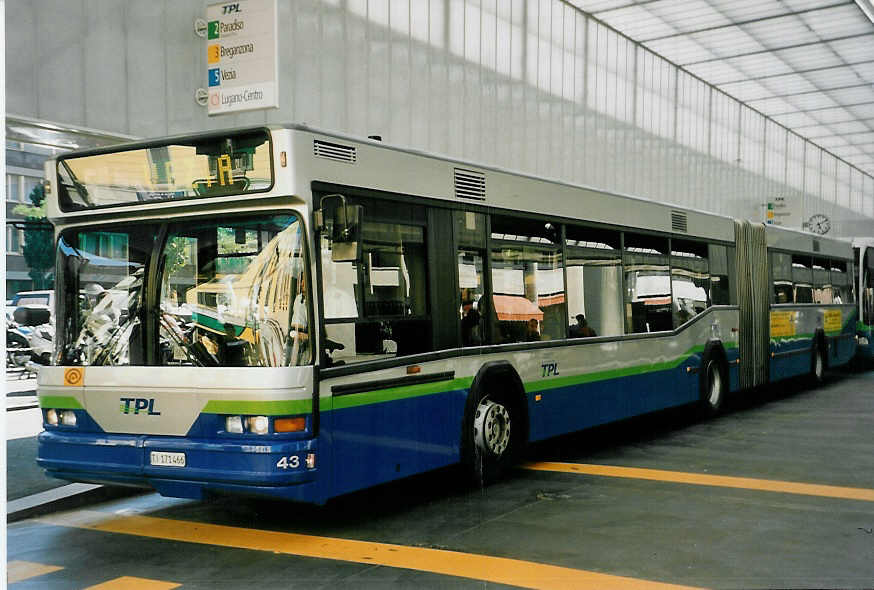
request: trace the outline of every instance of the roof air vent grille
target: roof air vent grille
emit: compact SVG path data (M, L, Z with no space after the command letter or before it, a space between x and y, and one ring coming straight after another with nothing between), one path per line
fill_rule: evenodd
M314 156L342 162L353 163L357 162L357 151L355 147L333 143L316 139L313 144Z
M672 231L678 232L687 233L688 229L687 218L687 214L683 212L675 211L671 211L671 225Z
M486 197L486 181L484 173L457 168L454 168L454 179L455 193L456 197L484 201Z
M821 252L821 244L820 240L816 239L813 239L813 252L817 253Z

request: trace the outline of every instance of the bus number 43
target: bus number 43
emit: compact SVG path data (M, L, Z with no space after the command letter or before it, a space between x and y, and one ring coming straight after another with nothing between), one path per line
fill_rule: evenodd
M298 456L294 455L286 457L284 456L280 458L276 465L277 469L294 469L298 468L300 464L300 460Z

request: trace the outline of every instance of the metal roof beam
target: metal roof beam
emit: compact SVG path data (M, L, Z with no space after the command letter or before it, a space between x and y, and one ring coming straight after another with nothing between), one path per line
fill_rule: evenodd
M858 106L865 106L874 104L874 101L866 101L864 102L829 106L827 107L821 107L776 113L767 114L765 115L772 118L786 115L813 112L843 108L850 108Z
M837 65L806 69L793 69L793 71L789 72L752 77L734 80L719 83L716 85L720 87L736 84L752 81L759 81L786 76L806 74L850 67L860 65L865 65L874 63L874 59L870 60L865 60L854 62L848 62Z
M658 41L690 35L734 27L740 27L746 25L759 23L790 16L796 16L808 13L823 11L843 7L850 4L855 4L854 0L846 0L841 2L820 7L813 8L783 13L779 14L740 21L733 21L725 25L718 25L656 37L639 40L644 44L649 42Z
M715 57L697 61L680 63L679 65L683 67L729 60L741 57L746 57L766 54L770 54L785 50L802 48L834 42L866 37L870 37L874 36L874 32L868 32L825 39L813 42L809 42L767 49L759 50L726 56Z
M872 87L872 83L868 82L869 83L858 84L827 88L817 88L813 90L793 93L779 94L748 99L743 100L743 102L748 103L776 98L783 98L815 94L820 94L827 93L832 91L852 89L866 87Z

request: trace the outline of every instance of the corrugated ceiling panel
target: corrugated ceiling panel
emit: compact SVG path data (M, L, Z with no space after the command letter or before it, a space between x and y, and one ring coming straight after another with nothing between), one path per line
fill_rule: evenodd
M856 117L862 119L874 119L874 101L873 103L868 104L849 107L846 109L850 112Z
M655 52L680 65L692 62L697 62L714 58L713 53L709 51L696 42L686 37L677 37L648 43L645 45Z
M844 62L849 63L870 60L874 54L874 32L866 35L838 41L833 41L828 43L829 48L835 52Z
M727 59L726 62L736 67L742 71L749 77L756 77L779 74L786 74L794 72L793 68L777 56L771 53L763 53L759 54L739 57Z
M852 85L862 82L860 76L849 67L841 67L814 72L810 72L805 74L808 79L819 88L825 88Z
M732 20L714 8L711 3L700 0L686 0L682 3L670 2L657 2L647 5L651 11L674 25L681 31L686 32L699 30L705 28L720 27L732 24Z
M832 131L837 134L847 134L872 131L870 127L861 121L846 121L848 122L835 123L829 126Z
M786 97L785 100L798 110L825 109L831 107L839 106L838 102L823 94L806 94L802 95Z
M757 110L769 115L800 110L792 104L788 103L785 99L776 97L755 102L752 106Z
M805 112L793 112L784 115L776 114L771 116L778 122L790 128L797 128L801 126L816 125L818 121ZM807 133L804 129L804 133L798 132L806 137Z
M820 37L813 32L796 16L788 16L786 17L770 19L763 21L741 26L745 31L759 39L768 48L776 48L805 43L820 41Z
M874 99L874 94L870 85L865 85L861 87L833 90L828 90L826 93L833 99L842 104L856 104L865 102Z
M838 136L819 136L814 139L815 143L820 146L829 150L830 152L834 148L840 146L845 146L849 143L845 138Z
M782 94L797 93L816 90L816 86L809 81L806 77L798 74L791 74L762 80L761 83L769 92L776 94Z
M801 15L802 20L816 33L825 39L832 37L840 37L869 32L871 27L871 22L866 19L854 2L843 6Z
M826 45L821 44L775 51L775 55L786 62L794 70L803 70L831 66L837 66L845 64L839 56Z
M738 27L727 27L693 34L691 37L720 57L730 57L736 55L759 51L765 48L758 40L746 33Z
M629 4L628 0L570 0L570 3L584 11L591 13L596 13L601 11L615 9L615 8Z
M872 59L866 63L860 63L850 66L850 69L862 79L866 81L874 81L874 55Z
M711 4L721 13L732 20L733 22L758 18L764 18L784 13L786 8L777 0L712 0Z
M856 146L848 145L850 146L837 146L830 149L835 155L845 159L852 156L858 156L864 153Z
M676 27L668 24L645 7L635 5L604 13L600 17L604 22L621 31L632 38L641 40L676 33Z
M810 113L818 122L825 124L830 124L850 119L849 114L844 107L835 107L812 112Z
M758 82L749 80L738 84L727 85L724 89L737 99L744 101L766 96L772 94L768 89Z
M690 72L714 84L718 85L724 82L735 80L745 79L748 76L726 61L717 61L694 65L690 65L686 69Z

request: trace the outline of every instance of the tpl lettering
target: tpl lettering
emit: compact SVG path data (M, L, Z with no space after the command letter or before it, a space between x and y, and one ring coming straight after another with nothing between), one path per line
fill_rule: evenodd
M148 415L161 415L161 413L155 410L155 398L119 398L122 403L120 410L122 414L133 414L137 415L144 411Z
M556 362L543 362L542 365L542 377L559 376L558 363Z
M241 12L240 8L239 3L235 3L231 4L227 4L222 6L222 14L225 15L233 13L239 13Z

